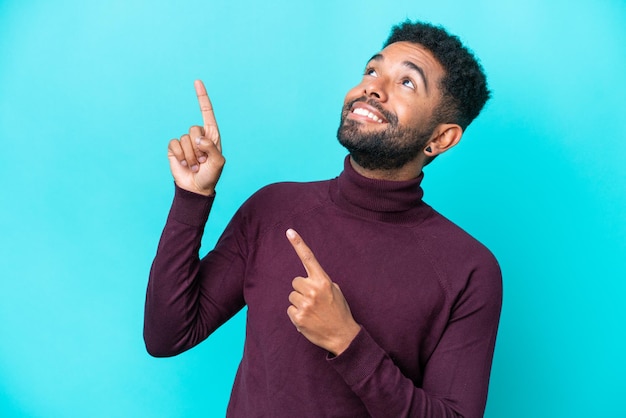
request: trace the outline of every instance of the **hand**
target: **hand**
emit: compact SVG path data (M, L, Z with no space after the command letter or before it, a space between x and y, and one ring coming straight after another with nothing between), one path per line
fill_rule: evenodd
M214 114L212 105L202 81L196 80L194 84L203 119L203 127L193 126L189 129L189 133L182 136L178 139L171 140L168 147L168 156L171 171L178 186L189 191L205 195L213 195L224 165L225 160L222 154L221 140Z
M313 253L296 231L289 229L286 233L287 237L301 261L309 277L297 277L292 281L293 290L289 296L290 305L287 311L289 317L298 331L314 344L336 355L340 354L345 350L360 331L360 325L354 320L347 303L338 285L331 280L316 259Z

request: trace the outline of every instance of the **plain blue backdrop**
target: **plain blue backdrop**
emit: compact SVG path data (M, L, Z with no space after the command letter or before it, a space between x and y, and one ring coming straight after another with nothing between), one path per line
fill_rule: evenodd
M625 362L626 196L626 81L626 3L622 1L395 1L159 1L137 0L86 1L0 0L0 417L223 417L242 348L245 316L240 315L199 346L173 359L153 359L145 351L142 338L143 304L148 272L174 191L166 157L167 142L201 121L194 94L193 79L203 78L215 105L227 161L202 251L209 249L238 206L259 187L274 181L327 179L340 173L344 151L335 140L343 96L359 80L366 60L379 49L391 25L408 18L439 22L458 35L477 53L486 69L494 97L468 131L459 146L425 169L425 200L486 244L497 255L504 273L504 302L486 417L626 417L623 406Z

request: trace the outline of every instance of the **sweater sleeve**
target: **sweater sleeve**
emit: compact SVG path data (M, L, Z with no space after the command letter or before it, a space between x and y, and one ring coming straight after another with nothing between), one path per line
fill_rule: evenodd
M144 321L144 339L147 350L152 356L161 357L177 355L202 341L244 306L243 292L244 250L243 240L235 216L222 235L215 248L200 261L199 254L203 232L214 198L198 195L176 187L174 200L167 219L150 272L146 297Z
M389 356L363 328L348 348L339 356L327 360L364 403L372 417L453 417L474 418L483 417L486 402L489 379L501 307L502 290L500 269L495 261L473 272L467 287L456 302L445 330L436 348L425 366L424 377L420 385L405 377Z

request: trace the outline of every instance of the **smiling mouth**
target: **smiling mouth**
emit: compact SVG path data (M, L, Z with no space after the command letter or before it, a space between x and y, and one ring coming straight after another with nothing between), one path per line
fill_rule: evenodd
M347 107L349 110L348 116L349 114L353 120L378 124L383 124L390 123L390 118L392 115L386 115L380 107L376 103L369 101L365 98L360 98L352 101Z
M371 112L366 109L360 107L356 107L352 109L351 113L358 115L364 116L372 120L373 121L381 124L385 122L384 119L383 119Z

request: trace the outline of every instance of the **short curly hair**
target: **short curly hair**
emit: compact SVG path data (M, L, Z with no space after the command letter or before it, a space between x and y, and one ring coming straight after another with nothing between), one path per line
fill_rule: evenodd
M464 130L478 115L491 95L487 85L486 77L483 68L471 51L464 46L458 37L450 34L442 27L423 22L407 20L391 28L391 33L382 47L386 47L392 43L404 41L419 44L431 52L446 72L439 84L442 94L442 100L435 112L438 123L456 123Z

